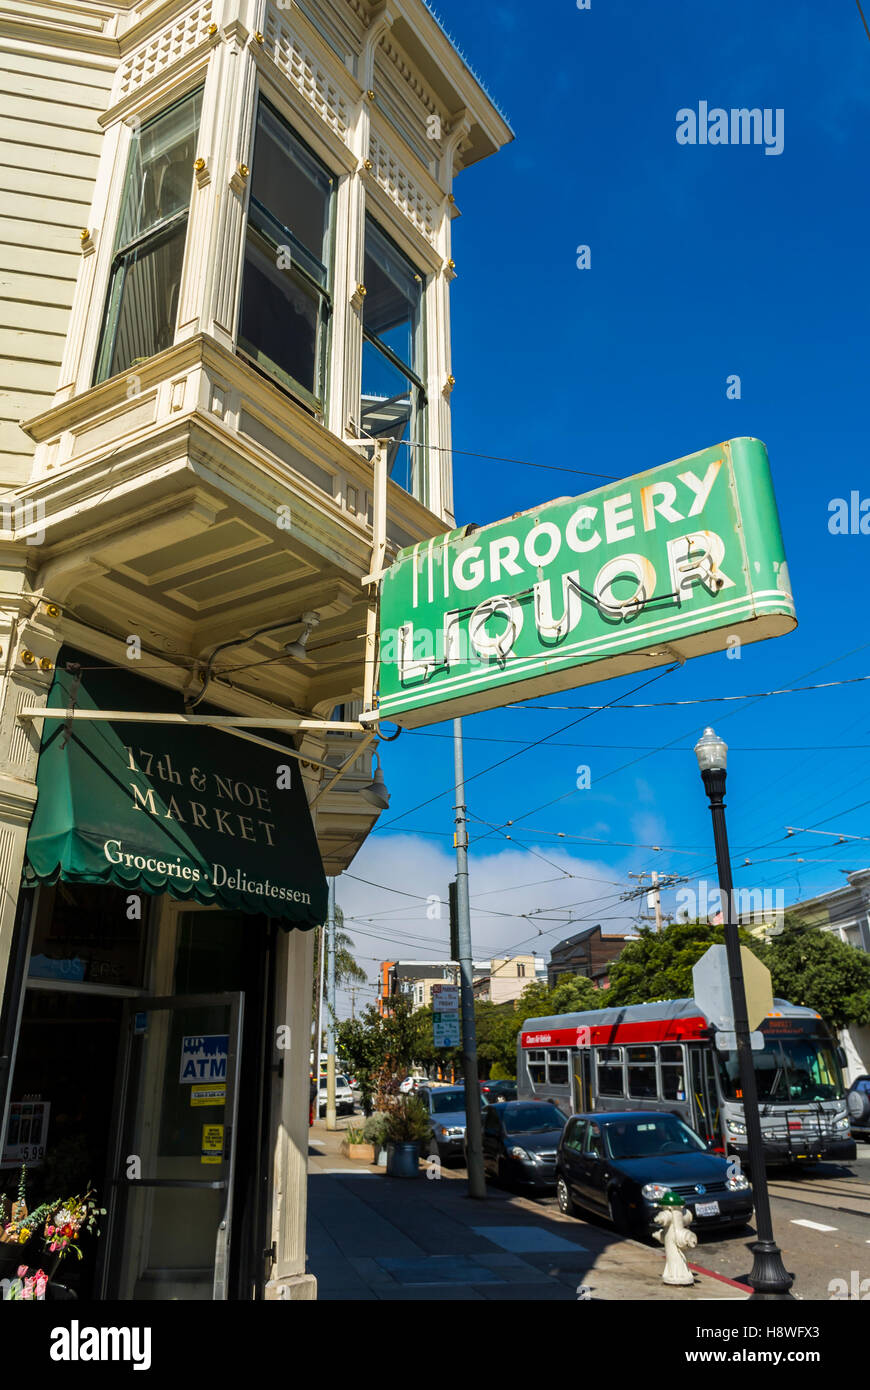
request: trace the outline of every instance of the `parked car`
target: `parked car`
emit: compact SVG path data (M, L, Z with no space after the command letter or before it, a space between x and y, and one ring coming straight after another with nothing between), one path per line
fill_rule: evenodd
M558 1143L567 1120L558 1107L547 1101L506 1101L488 1105L484 1117L482 1142L484 1171L503 1184L513 1182L539 1189L552 1189L556 1181L556 1156Z
M658 1201L668 1190L679 1194L693 1214L692 1229L699 1233L710 1227L743 1226L752 1219L753 1202L750 1184L742 1174L735 1174L730 1160L710 1152L704 1140L678 1117L668 1113L645 1111L637 1112L601 1112L571 1116L561 1136L556 1157L556 1182L558 1203L562 1213L576 1216L578 1207L609 1218L620 1232L647 1234L653 1230Z
M517 1101L517 1087L516 1082L504 1080L494 1081L489 1080L480 1082L481 1093L484 1097L487 1103Z
M452 1158L463 1158L466 1127L466 1095L464 1086L432 1086L424 1085L418 1087L415 1093L424 1104L431 1118L433 1135L429 1154L437 1154L443 1163ZM485 1101L480 1097L481 1110L485 1109Z
M846 1099L850 1123L851 1135L855 1138L863 1138L865 1142L870 1142L870 1076L865 1075L857 1078L848 1089Z
M353 1092L346 1076L338 1073L335 1078L335 1101L337 1114L355 1114L355 1100ZM319 1077L319 1114L325 1114L327 1106L327 1078L324 1074Z

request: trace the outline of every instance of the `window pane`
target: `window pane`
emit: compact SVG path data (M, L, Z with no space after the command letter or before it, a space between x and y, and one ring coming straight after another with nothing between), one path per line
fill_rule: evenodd
M628 1070L628 1095L633 1098L653 1098L657 1095L655 1067L647 1066L630 1066Z
M126 178L116 249L126 246L155 226L189 207L203 92L198 91L141 129L134 138Z
M662 1062L674 1062L678 1063L682 1062L682 1048L678 1045L662 1045L660 1049L660 1055Z
M187 221L186 219L167 236L148 243L122 259L115 269L110 296L110 317L116 324L113 343L110 336L112 324L107 322L104 352L112 354L106 368L100 371L99 379L119 374L173 345L183 262Z
M292 234L302 248L324 268L328 265L330 204L333 180L266 103L260 103L252 177L252 196L265 207L274 219ZM311 274L314 268L305 264Z
M413 495L422 498L424 494L425 467L425 450L415 446L422 442L425 399L421 390L412 382L368 339L364 339L362 365L361 425L364 434L377 438L386 437L398 441L388 448L388 472L391 479Z
M598 1094L605 1096L621 1096L623 1092L623 1076L621 1066L599 1066L598 1073Z
M363 312L364 329L390 348L395 355L422 379L424 374L421 338L422 279L411 264L388 240L369 219L366 226L366 239L364 281L367 290Z
M563 1085L568 1083L568 1068L567 1064L555 1063L551 1061L549 1065L549 1083L556 1085Z
M545 1056L544 1051L536 1051L528 1053L528 1069L530 1078L534 1084L544 1084L546 1075Z
M682 1066L662 1065L662 1094L664 1099L684 1101L686 1097L684 1075Z
M634 1063L645 1062L654 1064L656 1055L654 1047L646 1047L634 1046L627 1049L627 1058L630 1063Z
M240 344L267 369L276 370L291 383L297 383L313 396L319 399L320 390L319 347L320 331L320 297L316 290L303 285L290 271L279 269L276 261L249 235L244 270L240 327Z

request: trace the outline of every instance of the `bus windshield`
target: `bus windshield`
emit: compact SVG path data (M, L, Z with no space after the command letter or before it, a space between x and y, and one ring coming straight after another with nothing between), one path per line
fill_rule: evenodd
M776 1104L810 1103L841 1098L844 1092L842 1075L833 1044L829 1040L802 1038L769 1038L763 1051L753 1053L759 1101ZM737 1051L718 1052L723 1096L729 1100L742 1100Z

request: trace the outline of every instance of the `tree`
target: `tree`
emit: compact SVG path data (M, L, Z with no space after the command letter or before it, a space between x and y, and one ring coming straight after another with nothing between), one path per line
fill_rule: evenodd
M753 949L770 969L775 996L816 1010L830 1027L841 1029L852 1023L863 1024L870 1022L870 955L840 940L837 936L787 915L783 934L762 946L755 945Z
M647 928L641 928L638 940L628 942L622 953L610 968L610 987L602 1004L622 1006L678 998L690 998L693 994L692 968L711 945L724 944L724 926L695 921L691 923L674 923L658 934ZM745 932L740 931L740 941L758 954L757 942Z
M366 983L367 977L365 970L358 964L352 953L353 941L349 934L343 931L344 916L341 908L336 904L335 955L335 976L336 988L351 982L362 984ZM315 949L312 994L312 1011L315 1028L317 1016L317 995L320 979L320 951L327 939L325 926L314 927L315 939ZM324 993L326 977L325 973L327 962L324 961Z
M337 1047L360 1083L364 1110L370 1108L372 1098L376 1092L384 1094L397 1091L399 1083L416 1059L419 1042L420 1027L409 1000L397 995L391 1002L391 1013L382 1017L374 1005L369 1005L359 1019L339 1022L336 1026Z

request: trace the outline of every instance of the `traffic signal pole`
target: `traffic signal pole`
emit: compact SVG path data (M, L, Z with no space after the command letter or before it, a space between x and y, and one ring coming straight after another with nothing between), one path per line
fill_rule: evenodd
M456 891L458 954L460 973L460 990L463 1070L465 1082L468 1196L483 1200L487 1194L483 1167L480 1092L478 1076L473 984L473 970L467 852L468 840L465 798L462 731L461 719L454 719L454 752L456 795L455 816L455 843L457 864Z

